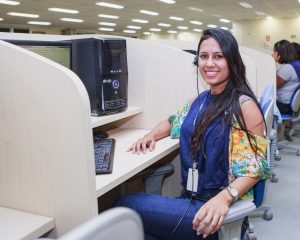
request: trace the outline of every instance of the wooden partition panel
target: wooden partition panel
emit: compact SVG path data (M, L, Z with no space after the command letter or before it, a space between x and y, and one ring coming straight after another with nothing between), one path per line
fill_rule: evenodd
M89 100L85 89L81 81L74 73L58 64L16 46L0 41L0 161L0 205L52 217L54 218L56 227L51 236L60 235L93 216L97 214L97 201L95 193L95 180L92 145L92 137Z

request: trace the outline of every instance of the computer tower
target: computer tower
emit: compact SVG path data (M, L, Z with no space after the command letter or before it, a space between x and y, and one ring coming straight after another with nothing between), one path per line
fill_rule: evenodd
M126 110L128 105L128 70L127 63L126 40L122 39L87 38L85 39L80 39L72 40L72 69L80 78L83 82L87 90L90 99L91 109L91 116L99 116L118 112Z

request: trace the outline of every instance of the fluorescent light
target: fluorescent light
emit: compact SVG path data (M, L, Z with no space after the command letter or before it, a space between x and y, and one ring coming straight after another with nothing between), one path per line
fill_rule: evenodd
M194 7L187 7L187 9L198 12L203 12L203 9L198 8Z
M300 0L298 0L299 5L300 4Z
M61 21L72 22L80 23L85 21L81 19L67 18L60 18Z
M119 16L109 15L103 14L99 14L98 17L103 18L115 19L119 19Z
M132 34L137 32L134 30L126 30L128 29L124 30L123 32L128 33L132 33Z
M187 30L189 28L185 26L179 26L176 28L183 30Z
M101 31L110 31L110 32L115 30L112 28L105 28L99 27L101 28L97 28Z
M134 29L141 29L141 27L139 26L135 26L129 25L125 28Z
M159 13L151 11L145 10L141 10L138 12L145 14L155 16L159 15Z
M151 35L151 33L149 32L143 32L143 35Z
M229 20L224 18L222 18L220 19L218 20L225 23L229 23L231 21Z
M203 23L199 21L191 20L193 21L190 21L191 24L200 25L204 24Z
M166 27L170 27L172 25L170 24L162 23L158 23L159 26Z
M21 2L14 1L4 0L0 0L0 4L13 5L19 5L20 3Z
M260 16L262 16L266 15L266 13L262 11L255 11L255 15L256 14Z
M193 29L193 31L198 32L202 32L204 30L200 29Z
M182 18L174 16L170 16L169 19L175 20L178 21L182 21L185 19L183 18Z
M269 20L274 18L271 16L267 16L268 21ZM300 0L299 0L299 1L300 1Z
M118 9L122 9L125 7L121 5L114 4L103 2L97 2L96 5L104 7L113 8Z
M178 32L174 30L170 30L166 32L169 32L167 33L174 34L178 33Z
M1 18L0 17L0 21L3 21L5 19Z
M253 6L246 2L239 2L239 6L240 5L245 8L253 8Z
M221 27L221 29L228 30L230 29L226 27Z
M212 28L217 28L217 25L212 24L208 24L207 27Z
M35 14L20 13L16 12L8 12L7 15L22 17L35 18L39 18L39 15Z
M35 21L29 21L26 23L33 25L40 25L47 26L51 25L51 22L47 22Z
M177 3L173 0L158 0L160 1L168 4L172 4Z
M49 11L57 12L68 13L73 14L77 14L80 12L77 10L66 9L60 8L48 8Z
M116 26L116 23L104 22L100 22L97 24L101 25L106 26Z
M151 28L148 30L156 32L160 32L162 30L158 28Z
M133 19L130 21L140 23L149 23L149 21L148 20L138 19Z

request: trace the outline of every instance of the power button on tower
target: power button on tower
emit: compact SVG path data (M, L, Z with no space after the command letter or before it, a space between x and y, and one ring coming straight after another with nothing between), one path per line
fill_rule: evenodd
M117 80L113 80L112 83L112 85L114 89L118 89L119 87L119 81Z

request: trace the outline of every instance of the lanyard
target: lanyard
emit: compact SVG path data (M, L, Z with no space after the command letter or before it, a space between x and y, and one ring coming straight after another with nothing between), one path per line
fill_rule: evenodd
M209 94L209 93L208 91L205 97L197 111L196 115L193 122L193 131L194 133L195 129L196 124L199 114L203 107L206 101ZM194 157L193 162L193 169L197 169L198 161L196 161L196 157Z

